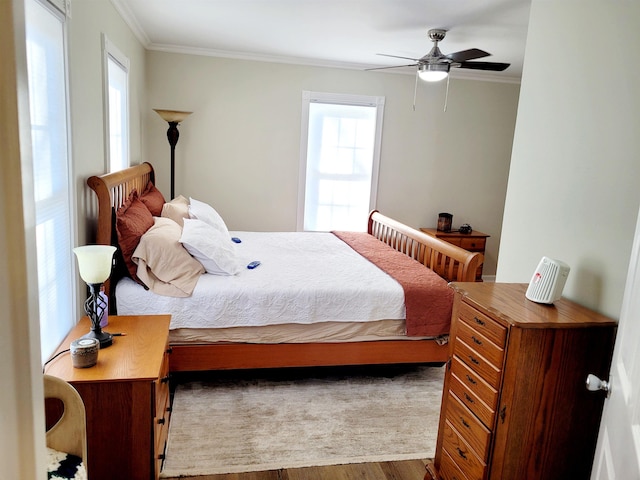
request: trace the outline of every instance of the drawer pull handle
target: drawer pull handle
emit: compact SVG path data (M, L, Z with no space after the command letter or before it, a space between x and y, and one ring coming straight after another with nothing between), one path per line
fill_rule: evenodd
M478 319L480 318L474 316L474 319L477 324L483 326L485 325L485 323L482 319Z
M460 417L461 422L463 426L469 429L470 428L471 428L470 424L462 417Z
M173 350L173 348L172 347L168 347L166 350L167 355L168 354L172 354Z
M157 423L160 425L164 425L165 423L165 418L161 418L157 420Z
M474 398L472 398L466 393L464 393L465 398L468 402L473 404L474 403L475 403L473 399Z
M157 456L158 460L164 460L165 458L165 454L160 454Z
M467 460L466 452L462 451L459 447L456 447L458 453L460 457L461 457L466 460Z
M471 355L469 355L469 358L472 363L476 365L478 365L481 363L478 360Z
M474 379L467 374L466 373L466 378L468 381L470 383L474 385L478 384L477 383Z
M503 423L505 422L506 412L506 405L504 405L499 414L500 418L501 418L501 422Z
M473 341L476 345L482 345L483 343L482 341L478 339L474 336L471 337Z
M172 376L168 375L166 376L161 379L161 383L168 383L170 381L170 377Z

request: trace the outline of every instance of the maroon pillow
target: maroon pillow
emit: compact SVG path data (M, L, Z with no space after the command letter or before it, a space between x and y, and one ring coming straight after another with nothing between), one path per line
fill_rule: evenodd
M139 198L146 206L153 216L159 217L161 214L164 203L165 205L165 200L161 192L156 188L152 182L149 181L142 194Z
M153 216L147 207L138 197L137 192L133 190L126 201L116 212L116 230L119 244L125 264L130 275L135 280L140 282L136 274L137 270L137 266L132 260L132 255L139 243L141 237L154 223Z

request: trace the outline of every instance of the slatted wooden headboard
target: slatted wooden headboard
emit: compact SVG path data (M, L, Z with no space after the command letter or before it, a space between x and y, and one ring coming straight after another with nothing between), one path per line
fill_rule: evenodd
M155 175L152 165L147 162L116 172L88 178L87 185L97 194L98 208L96 243L98 244L118 246L115 228L115 213L124 203L134 189L142 193L149 182L155 183ZM112 281L114 288L118 278L119 272L116 268L112 277L105 282L104 286L109 298L111 312L115 312L115 297L111 291Z

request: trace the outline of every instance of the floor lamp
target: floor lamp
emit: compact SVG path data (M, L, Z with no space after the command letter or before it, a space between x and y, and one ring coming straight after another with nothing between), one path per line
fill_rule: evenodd
M171 199L175 198L175 147L179 138L178 124L187 118L192 112L191 112L157 109L153 110L164 120L170 125L167 131L167 136L171 150L171 172L170 176L171 186Z

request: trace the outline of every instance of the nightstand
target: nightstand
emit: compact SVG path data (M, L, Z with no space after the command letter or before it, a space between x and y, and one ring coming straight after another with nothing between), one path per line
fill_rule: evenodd
M88 473L90 480L125 478L133 480L158 478L164 457L164 450L167 437L170 413L168 338L170 315L149 315L145 316L110 316L106 332L125 334L114 338L113 346L99 350L97 366L82 369L73 368L70 355L66 353L55 359L47 367L45 373L59 377L72 384L80 394L85 404L87 427ZM85 317L72 330L55 353L68 349L71 342L89 331L89 320Z
M472 252L479 252L485 255L486 239L491 235L475 230L474 230L469 234L463 234L456 231L447 232L439 231L435 228L420 228L421 231L434 237L438 238ZM483 265L481 263L476 273L476 281L482 281Z

